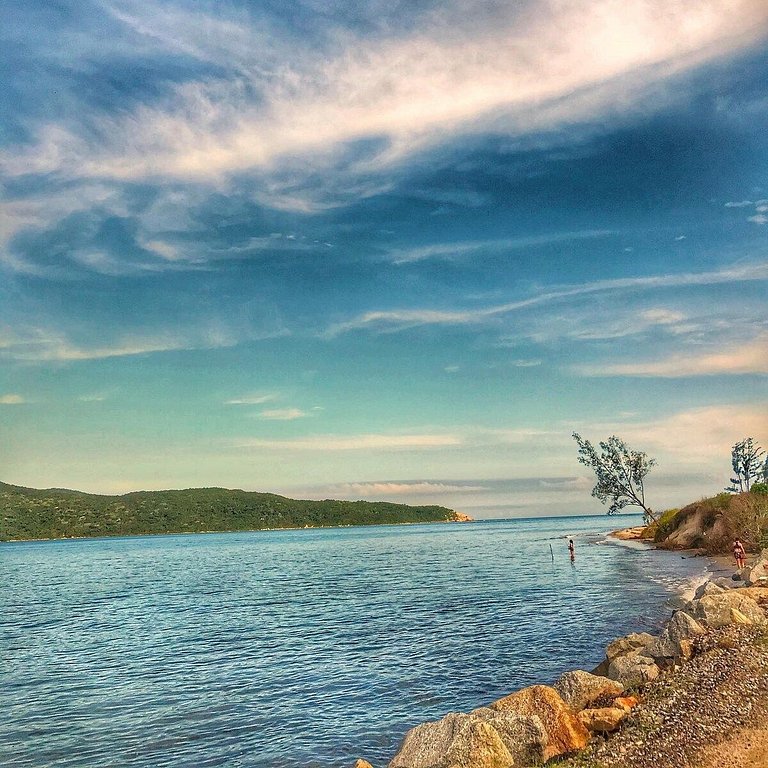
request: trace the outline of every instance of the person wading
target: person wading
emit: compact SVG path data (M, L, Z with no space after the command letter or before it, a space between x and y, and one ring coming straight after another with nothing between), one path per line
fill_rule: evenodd
M733 543L733 553L736 563L737 569L740 570L745 567L746 554L745 549L742 543L738 538Z

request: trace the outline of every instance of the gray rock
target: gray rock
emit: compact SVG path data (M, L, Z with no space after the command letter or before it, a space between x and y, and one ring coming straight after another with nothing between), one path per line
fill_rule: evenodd
M496 732L477 717L461 713L450 713L439 721L423 723L408 731L398 752L389 764L389 768L449 768L453 766L471 768L512 768L514 761Z
M742 581L740 576L738 573L731 577L721 577L714 580L714 583L726 590L736 588L741 586L745 586L745 582Z
M699 599L702 597L710 595L722 594L725 590L724 588L711 581L706 581L695 590L694 599Z
M606 657L610 663L618 657L643 649L655 640L654 636L647 633L633 633L623 637L619 638L610 643L606 650Z
M604 676L600 676L581 670L575 670L563 674L555 684L554 688L575 713L589 707L600 698L605 697L613 698L623 693L623 684Z
M438 721L421 724L408 731L398 752L389 764L389 768L513 768L543 761L547 738L542 722L537 717L526 717L507 712L494 711L488 708L482 708L469 713L451 713Z
M742 573L744 580L751 585L768 585L768 549L763 549L758 556L754 563L749 567L744 569Z
M688 657L687 649L680 643L684 640L690 640L697 635L706 632L697 621L683 611L676 611L659 637L645 649L645 653L653 658L657 663L662 660Z
M473 711L469 714L478 717L496 730L505 746L512 756L515 765L522 765L539 764L545 761L545 752L549 742L548 736L542 720L536 716L525 716L511 712L495 710L485 707Z
M713 628L725 626L735 622L742 623L742 617L746 618L749 623L761 623L765 622L765 616L759 605L749 597L739 593L731 591L716 595L705 596L698 600L693 601L695 606L693 615L696 619Z
M608 672L608 677L619 682L626 688L641 686L657 678L660 673L660 669L653 659L646 655L640 649L617 657L611 661Z

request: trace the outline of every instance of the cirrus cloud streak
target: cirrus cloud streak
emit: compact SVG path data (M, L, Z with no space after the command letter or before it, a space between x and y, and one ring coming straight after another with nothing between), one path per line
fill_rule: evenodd
M768 6L757 0L707 0L694 5L653 0L625 2L619 14L610 0L594 0L590 3L568 2L543 4L535 15L510 6L485 15L486 27L476 22L463 40L455 35L455 23L467 20L477 3L455 3L425 16L417 33L364 39L348 31L335 31L336 55L288 57L288 50L269 48L267 61L239 62L229 76L187 81L177 86L164 104L140 104L127 114L101 114L84 125L49 122L40 126L34 145L14 148L0 155L0 167L9 175L53 172L78 177L132 180L163 177L214 181L251 168L271 169L279 159L312 154L319 161L348 143L364 139L384 140L359 163L360 172L396 162L417 149L457 134L491 129L518 134L592 117L607 109L623 109L652 83L749 46L766 34ZM130 32L178 53L180 46L188 55L215 59L218 65L231 69L225 49L201 54L200 37L187 46L181 37L196 26L188 23L170 33L155 3L141 5L141 17L112 11ZM254 52L260 50L264 31L239 18L234 38L240 42L252 35ZM643 75L628 83L621 79L642 71Z

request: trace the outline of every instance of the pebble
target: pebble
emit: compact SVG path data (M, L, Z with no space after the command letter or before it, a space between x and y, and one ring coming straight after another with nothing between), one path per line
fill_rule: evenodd
M580 755L558 763L558 768L579 768L587 764L608 768L685 768L694 764L696 754L704 747L721 742L736 728L768 718L768 632L760 626L731 625L708 632L695 640L693 659L643 688L641 701L620 731L607 739L596 741Z

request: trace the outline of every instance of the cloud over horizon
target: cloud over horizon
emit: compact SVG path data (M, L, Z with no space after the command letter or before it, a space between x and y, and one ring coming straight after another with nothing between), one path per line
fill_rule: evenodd
M9 0L0 46L7 98L0 103L0 380L4 440L0 452L9 477L33 484L117 488L205 485L323 489L444 503L453 495L484 510L568 510L584 493L569 436L573 428L617 431L659 450L671 467L663 482L690 489L683 471L709 483L737 432L767 430L763 417L768 345L766 219L768 215L768 5L762 0L629 0L534 0L513 4L470 0L336 3L185 0L73 0L64 4Z

